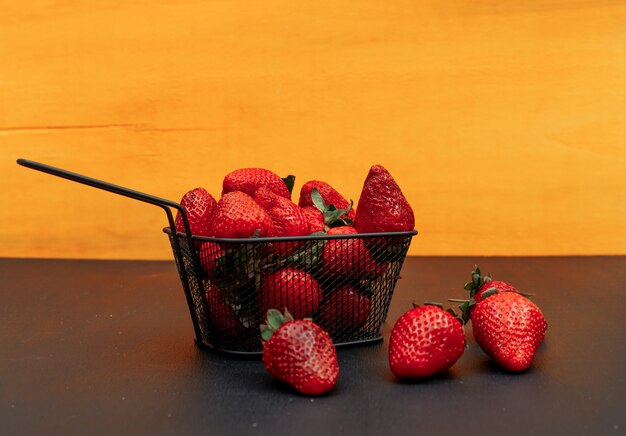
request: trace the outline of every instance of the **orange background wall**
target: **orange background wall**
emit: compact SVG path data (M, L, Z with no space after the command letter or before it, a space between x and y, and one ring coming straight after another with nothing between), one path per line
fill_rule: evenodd
M497 1L493 0L316 2L273 1L225 2L125 1L114 7L105 2L44 1L3 2L0 18L0 201L0 256L170 259L169 243L160 231L166 217L158 209L18 167L16 157L30 158L176 200L188 189L201 185L218 195L223 174L238 167L259 166L298 176L297 190L306 179L322 178L356 201L369 166L379 162L391 170L414 208L419 236L412 245L411 255L463 255L626 254L626 3L621 0L583 0Z

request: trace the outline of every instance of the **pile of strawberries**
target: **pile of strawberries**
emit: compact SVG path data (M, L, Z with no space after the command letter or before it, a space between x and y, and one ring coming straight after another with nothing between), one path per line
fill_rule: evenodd
M196 238L192 245L198 252L203 270L210 326L218 341L250 335L257 343L260 329L265 367L271 375L291 385L304 394L315 395L329 392L337 383L339 368L333 339L340 333L360 329L370 318L371 290L379 279L383 281L390 264L404 258L408 246L398 237L357 237L363 233L412 231L414 227L414 214L397 183L385 168L376 164L370 170L364 183L357 209L328 183L315 179L302 185L298 205L291 200L294 177L281 178L269 170L250 168L233 171L224 178L222 195L218 202L202 187L185 193L181 203L188 219L188 229L180 213L176 218L176 231L223 239L209 241ZM453 366L466 350L464 327L471 320L475 341L497 365L509 371L523 371L530 367L538 347L543 340L548 325L539 308L510 284L481 275L477 266L465 288L470 294L469 300L460 300L461 316L437 303L416 306L398 319L391 332L388 357L391 372L399 378L429 377ZM346 235L339 238L299 238L256 244L222 240L230 238L287 237L309 235Z
M405 238L359 238L362 233L409 231L414 229L414 214L399 186L384 167L375 164L369 171L361 192L358 209L328 183L318 180L308 181L302 186L297 205L291 198L295 177L282 178L267 169L255 168L238 169L224 176L221 199L217 200L203 188L192 189L183 196L181 204L186 213L190 232L195 236L218 238L211 241L196 239L194 247L199 254L207 300L212 341L224 345L240 344L247 338L258 348L259 327L269 309L287 310L297 319L312 318L335 338L340 340L359 330L370 320L373 327L376 322L370 315L374 290L381 289L390 265L404 257L408 245ZM279 237L305 237L311 235L346 235L336 239L304 238L281 241L250 242L250 238ZM187 233L183 216L179 213L176 218L176 231ZM225 238L246 238L245 242L228 242Z

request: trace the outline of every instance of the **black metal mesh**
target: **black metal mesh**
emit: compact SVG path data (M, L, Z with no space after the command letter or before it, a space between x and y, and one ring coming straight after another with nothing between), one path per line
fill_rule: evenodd
M262 350L259 326L263 322L268 308L287 309L297 318L310 318L327 330L337 345L378 340L380 327L386 316L394 289L413 234L409 231L401 236L367 237L360 235L329 235L321 239L301 237L294 240L249 239L237 242L208 238L194 238L191 245L184 234L172 235L167 228L182 282L188 297L196 332L204 345L223 351L243 353L256 353ZM177 256L175 237L180 247L181 259Z

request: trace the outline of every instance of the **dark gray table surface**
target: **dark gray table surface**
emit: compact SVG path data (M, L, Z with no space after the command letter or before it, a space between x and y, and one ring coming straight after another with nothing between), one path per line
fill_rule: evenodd
M260 361L235 359L197 348L182 289L173 262L0 259L0 434L26 434L316 434L626 434L625 335L626 257L537 257L525 258L413 257L406 260L383 331L386 340L381 344L339 350L340 377L337 387L327 396L312 398L302 396L272 380ZM398 382L387 369L387 339L392 323L411 305L411 301L463 296L462 288L475 262L499 279L511 281L521 289L536 293L534 301L542 308L550 326L531 370L521 374L508 374L493 366L474 342L468 325L468 350L450 371L434 378L416 382Z

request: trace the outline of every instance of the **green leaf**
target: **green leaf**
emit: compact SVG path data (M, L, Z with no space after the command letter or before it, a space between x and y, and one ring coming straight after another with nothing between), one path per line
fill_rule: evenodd
M477 287L479 287L481 282L481 278L480 274L472 274L472 280L473 284Z
M468 282L464 285L464 289L468 291L471 291L474 287L474 283L472 282Z
M311 193L311 197L312 201L316 208L317 208L323 213L325 213L326 209L326 205L321 195L316 187L314 187Z
M290 313L286 307L284 310L284 321L282 322L294 321L294 318Z
M487 298L499 292L498 291L495 287L494 287L490 287L492 288L489 288L482 293L481 296L483 299Z
M470 302L469 301L465 301L464 303L459 306L458 306L460 310L464 313L468 311L470 304Z
M441 303L433 301L426 301L425 300L424 305L429 305L438 307L442 309L443 309L443 305Z
M267 321L269 328L270 328L275 331L276 330L284 323L285 319L281 312L275 309L269 309L267 315Z
M268 341L272 337L274 330L273 330L269 327L266 325L261 325L260 327L262 339L265 341Z
M288 175L287 177L283 178L282 179L287 187L290 194L292 194L293 189L295 182L295 176L293 175Z

